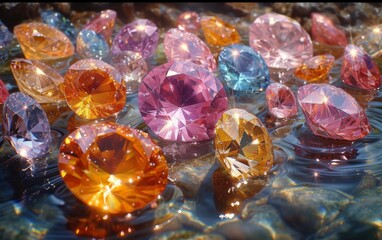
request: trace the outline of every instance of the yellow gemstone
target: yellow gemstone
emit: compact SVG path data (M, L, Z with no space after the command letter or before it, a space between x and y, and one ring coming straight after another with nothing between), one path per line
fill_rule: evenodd
M64 80L62 76L52 68L45 64L37 60L29 60L21 58L17 58L12 60L10 66L12 72L17 84L20 91L31 96L36 99L39 103L45 103L65 101L64 95L59 88Z
M62 32L58 29L43 23L34 22L30 23L26 23L15 26L14 31L15 36L17 39L24 54L27 59L43 60L45 61L54 60L71 57L74 53L74 47L69 38Z
M268 170L273 166L273 157L272 140L266 128L256 116L244 110L235 108L225 111L217 123L215 131L216 132L215 143L216 156L220 163L227 171L230 175L236 178L243 179L264 175L266 175Z
M161 149L144 133L126 126L109 123L100 123L98 124L88 125L82 126L70 134L62 143L58 160L58 165L60 174L66 185L75 196L86 204L99 210L110 213L125 213L134 211L142 208L155 201L165 188L167 183L168 170L167 163Z
M334 56L333 56L329 54L325 54L327 55L322 55L314 56L314 57L307 60L300 66L295 70L295 76L304 80L311 82L327 82L328 78L328 74L332 67L335 60Z
M214 17L203 18L201 21L201 25L204 35L205 39L208 43L212 45L225 46L230 45L236 43L240 43L241 39L239 34L233 25L230 24L217 17L212 16Z
M120 73L113 67L103 61L92 59L84 59L77 62L70 67L65 76L62 88L67 102L71 109L79 116L83 118L90 119L102 118L110 116L122 110L126 102L126 89Z

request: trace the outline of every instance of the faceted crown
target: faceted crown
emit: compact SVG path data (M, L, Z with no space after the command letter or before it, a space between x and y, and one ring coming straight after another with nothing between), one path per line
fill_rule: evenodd
M330 45L346 46L348 43L345 32L342 30L336 27L332 22L332 20L324 15L317 13L312 13L311 16L312 22L312 26L311 31L313 40L317 41L318 42Z
M58 29L68 36L72 43L75 43L76 39L77 32L76 31L73 24L71 23L69 19L64 16L60 13L55 11L50 10L46 10L46 11L41 12L41 17L43 22L49 25Z
M102 12L95 18L90 21L84 28L85 29L92 30L102 35L107 43L111 44L112 38L113 29L115 24L115 21L117 14L114 10L107 9L109 10L100 11Z
M190 11L186 11L179 15L177 19L177 24L179 29L182 30L189 32L196 33L200 28L200 17L198 13L196 12Z
M329 54L324 54L326 55L318 55L311 58L307 60L295 70L294 74L297 77L310 82L316 82L321 81L328 80L328 75L332 67L335 60L334 56L333 56Z
M289 87L283 84L279 83L272 83L267 87L266 92L266 102L268 107L269 113L277 118L288 118L297 115L297 101L293 93Z
M104 57L106 57L109 52L109 48L108 44L102 35L92 30L86 29L82 29L77 36L76 43L76 49L79 55L84 58L88 58L101 59Z
M201 22L201 26L204 34L205 39L208 43L212 45L223 46L227 46L231 44L239 43L241 40L241 38L238 32L233 25L230 24L217 17L213 16L209 17L206 17L202 18Z

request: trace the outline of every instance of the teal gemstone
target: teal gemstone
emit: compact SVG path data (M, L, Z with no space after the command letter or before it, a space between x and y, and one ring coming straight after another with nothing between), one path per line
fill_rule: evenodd
M270 75L268 67L261 55L248 46L241 44L234 44L224 48L219 55L218 62L218 68L228 87L236 91L245 92L260 92L265 90L270 83Z
M109 47L106 41L102 35L92 30L86 29L84 29L79 32L77 39L76 49L79 55L84 58L90 58L101 59L107 56L109 52Z
M64 17L63 15L58 12L47 10L48 11L43 11L41 14L42 21L47 24L58 29L63 32L66 36L68 36L70 40L71 40L74 44L76 40L76 35L77 33L73 25L68 18Z

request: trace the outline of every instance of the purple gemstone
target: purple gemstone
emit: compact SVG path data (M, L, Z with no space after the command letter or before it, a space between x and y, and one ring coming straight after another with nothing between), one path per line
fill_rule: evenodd
M125 50L141 53L142 57L146 59L153 55L155 51L158 44L159 36L159 32L158 28L155 24L150 21L146 19L139 19L135 21L124 26L118 33L115 37L113 41L112 48L112 53L116 54L122 51L127 51Z
M47 153L52 141L49 122L45 113L37 101L27 95L20 92L17 92L10 95L4 103L2 124L3 126L3 138L9 142L20 156L31 159L40 157Z
M222 114L228 107L228 100L222 84L214 75L206 69L191 62L182 62L174 61L159 66L150 71L143 79L140 85L138 96L138 103L139 109L144 120L154 133L164 139L172 141L189 142L206 140L214 137L214 130L216 123Z

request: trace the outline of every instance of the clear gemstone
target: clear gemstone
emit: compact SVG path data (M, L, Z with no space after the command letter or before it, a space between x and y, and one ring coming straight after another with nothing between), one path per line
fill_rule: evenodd
M316 82L324 80L328 80L328 76L329 72L331 69L335 60L334 56L330 55L331 54L327 54L325 55L321 55L315 56L307 60L295 70L294 74L297 77L310 82Z
M200 65L208 69L212 72L216 70L216 63L215 59L207 45L198 37L194 34L174 28L172 28L165 34L164 39L164 47L166 56L168 61L175 61L192 62L196 64Z
M267 63L268 67L285 69L296 68L303 62L313 56L313 47L311 39L309 35L301 26L298 22L286 16L274 13L267 13L255 19L255 21L251 24L250 29L249 43L252 48L259 52Z
M95 31L87 29L82 29L79 33L77 37L76 48L77 51L80 56L84 58L90 58L101 59L104 57L106 57L109 52L109 47L107 43L102 35L95 32Z
M312 34L312 39L315 41L326 44L331 45L346 46L348 43L345 32L342 30L336 27L332 22L332 20L324 15L317 13L313 13L311 14L312 24L311 32Z
M3 126L3 138L9 142L20 156L31 159L40 157L47 153L52 141L49 122L44 111L38 103L32 98L20 92L17 92L10 95L4 103L2 124Z
M145 76L140 85L138 96L138 103L139 109L144 120L154 133L160 137L167 140L185 142L200 141L209 139L214 136L214 129L217 121L228 106L228 100L224 88L218 79L210 72L204 68L190 62L186 63L174 61L156 67Z
M6 86L3 82L4 81L0 80L0 104L3 104L9 95L9 93Z
M354 45L361 47L369 54L373 57L381 57L382 55L382 24L381 24L373 26L364 28L364 30L360 32L360 33L354 40Z
M68 36L72 43L75 43L77 33L73 25L68 18L64 17L61 13L54 11L50 10L46 10L46 11L41 12L41 17L43 22L49 25L58 29Z
M196 12L190 11L186 11L179 15L177 21L178 28L185 31L195 33L200 29L200 17L198 13Z
M328 84L309 84L298 88L298 101L305 116L306 121L309 127L315 135L316 135L328 138L353 141L364 137L369 134L370 130L369 122L364 110L352 96L341 89Z
M289 87L280 83L272 83L267 87L266 92L266 102L268 107L269 113L277 118L289 118L297 115L297 102L295 97L293 93Z
M100 34L104 37L105 41L109 43L110 44L112 40L112 36L113 30L115 23L115 21L117 14L114 10L105 10L100 12L100 14L84 27L84 29L92 30Z
M219 56L218 61L219 70L224 79L229 87L237 91L256 92L263 91L269 85L270 81L270 76L268 68L262 56L249 47L241 44L235 44L224 48L221 52Z

